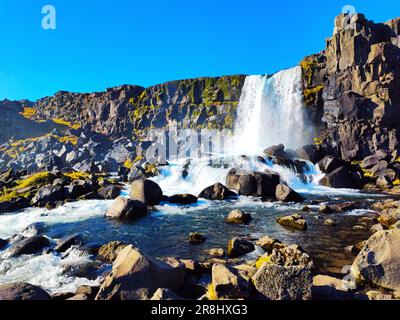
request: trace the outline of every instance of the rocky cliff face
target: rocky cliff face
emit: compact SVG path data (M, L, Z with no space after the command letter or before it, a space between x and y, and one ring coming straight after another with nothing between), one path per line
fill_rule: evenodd
M400 18L384 23L374 23L368 20L361 14L351 15L341 15L336 18L333 36L327 40L326 50L319 54L307 57L301 62L304 78L304 92L305 100L321 132L321 139L332 152L346 160L361 160L381 149L388 151L395 157L399 151L400 125L400 50L399 46L400 26Z

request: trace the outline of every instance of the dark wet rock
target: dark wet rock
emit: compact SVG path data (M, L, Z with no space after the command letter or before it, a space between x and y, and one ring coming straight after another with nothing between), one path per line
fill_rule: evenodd
M296 150L296 153L299 159L307 160L315 164L319 162L325 155L323 151L320 146L312 145L308 145L300 148Z
M113 265L111 274L106 278L101 287L99 292L96 297L97 300L139 300L151 298L159 288L164 288L169 289L175 292L179 289L184 279L185 271L183 264L176 260L173 261L163 262L150 257L129 245L122 250L119 254Z
M27 238L14 243L10 249L10 256L17 256L25 254L34 254L38 252L44 248L49 246L50 245L50 241L45 237L41 236L35 236L33 237Z
M242 210L237 209L232 211L231 211L226 219L226 222L233 224L248 224L251 220L251 215L248 213L243 212Z
M398 267L400 263L400 230L396 229L391 230L381 231L374 234L369 238L353 263L351 269L351 273L355 278L377 286L391 290L400 290L400 273Z
M375 154L367 157L365 159L361 161L360 166L365 169L369 169L373 167L383 160L387 158L387 156L388 156L386 152L382 150L378 150Z
M159 204L163 198L163 193L161 189L158 184L150 180L136 180L131 183L130 198L132 200L137 200L147 205L152 206Z
M161 288L159 288L150 299L151 300L169 300L174 301L183 300L183 298L182 298L169 289Z
M350 169L346 167L339 167L323 177L320 181L321 185L333 188L346 188L359 189L363 186L363 182L364 182L362 177L359 173L355 172Z
M331 277L332 276L321 275L317 275L313 277L312 296L313 300L348 300L353 298L353 294L351 290L352 284L348 281Z
M121 191L121 187L119 186L114 185L111 185L100 188L98 191L99 196L100 196L105 199L112 200L116 198L120 195Z
M8 245L8 241L0 238L0 250L1 250L7 246Z
M325 173L330 173L338 168L343 167L344 167L349 164L343 160L336 157L330 156L326 156L318 162L319 167L322 172Z
M228 243L227 249L227 253L228 257L232 258L236 258L242 256L255 250L255 248L253 244L249 241L244 239L236 238L232 238Z
M231 267L220 264L214 264L212 267L212 281L210 286L208 290L209 299L212 299L216 297L219 299L241 299L245 298L249 296L249 283L239 274L238 270Z
M225 200L237 196L237 194L226 187L220 183L217 183L213 185L209 187L208 187L201 192L198 197L201 198L212 200Z
M275 197L275 191L277 186L280 182L280 178L278 174L271 172L255 172L247 171L236 169L231 169L228 174L226 180L226 184L228 188L237 191L240 195L262 197Z
M267 299L276 300L310 300L312 297L312 274L310 268L299 266L293 266L287 267L274 264L264 263L257 271L253 278L253 282L256 289L261 296Z
M286 157L285 148L286 147L282 144L278 144L280 145L276 145L266 148L263 152L264 154L271 157Z
M59 240L58 241L56 247L53 249L59 252L64 252L74 245L78 245L81 244L82 240L82 236L79 234L74 234L70 236L67 236Z
M193 195L189 194L175 194L177 195L170 196L167 201L171 203L178 204L188 205L189 204L193 204L197 202L197 197Z
M197 276L195 277L200 277L202 273L201 266L200 268L200 264L198 261L191 259L180 259L179 261L183 263L185 267L186 273L192 275Z
M109 262L114 262L118 255L127 245L127 244L120 241L112 241L100 247L98 251L98 255L105 260Z
M206 238L201 234L197 232L193 232L189 234L189 243L194 244L200 244L205 242L206 240Z
M113 203L105 215L110 218L122 220L128 220L141 218L147 214L147 208L145 204L140 201L127 199L122 197L118 197Z
M41 188L34 197L30 203L34 206L44 207L47 203L52 202L62 201L65 199L64 195L64 191L62 186L58 185L59 186L46 186Z
M281 217L277 219L277 223L283 226L299 230L306 230L307 228L307 223L305 219L299 214L293 214L293 215Z
M51 296L47 292L41 288L24 282L19 282L17 283L0 284L0 300L13 300L11 301L20 300L51 300Z
M301 196L295 191L288 186L284 184L279 184L276 188L276 196L277 200L284 202L303 202L304 198Z

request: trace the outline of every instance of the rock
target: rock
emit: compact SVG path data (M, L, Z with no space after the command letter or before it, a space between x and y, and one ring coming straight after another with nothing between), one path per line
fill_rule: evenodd
M319 208L319 212L323 214L328 214L335 213L336 211L328 205L326 204L321 204Z
M85 301L89 300L89 297L84 294L77 294L65 300L74 301Z
M319 182L321 185L333 188L345 188L360 189L363 184L362 177L355 172L346 167L339 167L323 177Z
M347 162L338 158L331 156L326 156L318 162L318 165L320 169L323 173L330 173L335 170L341 167L343 167L347 165Z
M213 248L208 251L208 252L210 256L215 257L221 258L225 256L225 250L222 248Z
M201 276L202 272L199 262L195 260L189 259L180 259L179 261L183 263L187 274L199 277Z
M312 295L313 299L318 300L347 300L353 297L351 290L353 288L353 284L348 281L339 279L324 275L316 275L313 279Z
M88 300L93 300L96 296L100 288L96 286L92 286L83 285L79 286L75 294L76 295L82 295L86 296Z
M197 232L193 232L189 234L189 243L192 244L200 244L205 242L206 240L206 238L201 234Z
M379 223L374 225L370 228L370 232L373 233L374 233L384 230L383 226Z
M8 241L5 240L0 238L0 250L1 250L8 245Z
M280 241L276 239L272 238L268 236L265 236L257 240L256 244L261 247L264 251L269 252L271 252L273 248L273 247L276 243L280 243Z
M297 266L309 267L313 267L313 262L311 258L300 246L296 245L291 245L289 246L282 244L275 243L272 253L269 257L269 262L274 264L278 264L286 267Z
M44 248L49 246L50 244L49 240L45 237L41 236L35 236L33 237L27 238L14 243L10 249L10 256L13 256L12 257L21 255L26 254L34 254L38 252Z
M331 219L325 219L324 221L324 225L328 226L332 226L336 225L335 221Z
M387 157L387 153L386 152L382 150L378 150L375 154L367 157L360 163L360 166L365 169L369 169L373 167L379 163L379 162Z
M56 251L60 252L64 252L70 248L71 246L80 244L81 242L81 235L79 234L73 234L75 235L68 236L63 238L59 240L55 248Z
M393 300L393 296L390 294L386 294L379 291L373 290L371 290L366 293L366 294L369 300Z
M147 214L147 206L140 201L134 200L130 200L122 197L118 197L114 202L105 215L110 218L122 220L128 220L137 219L143 217Z
M157 260L146 255L137 249L133 248L132 245L127 245L119 254L113 265L112 271L109 276L105 279L96 297L96 300L113 300L117 299L124 300L141 300L151 298L159 288L169 289L175 292L180 286L184 280L185 272L184 265L175 260L170 264Z
M0 284L0 300L14 300L12 301L19 300L51 300L51 296L45 291L39 287L23 282L18 282L16 283Z
M118 254L128 245L120 241L112 241L108 243L101 246L98 252L98 255L108 262L114 262L118 255Z
M271 172L263 172L265 173L257 172L245 171L237 169L231 169L228 174L226 180L226 184L228 188L237 191L240 195L262 197L275 197L275 191L277 186L280 182L280 178L279 175Z
M299 230L307 230L307 223L303 217L299 214L293 214L293 215L281 217L277 219L277 223L283 226Z
M275 193L277 200L284 202L302 202L305 200L299 194L288 186L283 184L279 184L276 188L276 193Z
M241 299L245 298L249 296L249 289L248 282L243 279L240 275L238 271L230 267L220 264L214 264L212 268L212 280L211 284L213 292L218 299Z
M170 290L170 289L160 288L154 293L150 300L173 300L171 301L183 300L182 298Z
M264 263L257 271L253 278L253 282L256 289L260 295L267 299L276 300L310 300L312 297L312 277L310 268L299 266L295 266L287 267L279 265Z
M48 203L53 203L58 201L62 201L65 199L64 194L64 190L62 186L58 185L56 186L46 186L41 188L33 198L31 202L32 205L35 206L43 207Z
M185 205L192 204L197 202L197 197L193 195L189 194L178 194L170 197L168 197L168 202L176 204L181 204Z
M367 227L366 227L362 225L354 225L352 229L354 230L363 231L367 230Z
M389 228L398 221L400 221L400 210L396 208L397 209L386 209L381 212L378 218L379 223L385 227Z
M228 243L227 249L227 253L228 257L232 258L236 258L242 256L255 250L255 249L254 245L250 242L244 239L236 238L232 238Z
M398 221L389 228L393 229L400 229L400 221Z
M108 200L112 200L116 198L120 195L121 191L121 187L113 185L109 185L101 188L98 190L98 194L103 198Z
M365 281L374 285L391 290L400 290L400 273L398 267L400 263L400 230L396 229L391 230L381 231L374 234L369 238L353 263L351 268L351 272L356 279Z
M251 220L251 215L248 213L246 213L238 209L231 211L226 219L226 222L233 224L248 224Z
M163 193L161 189L158 184L150 180L136 180L131 183L130 198L132 200L137 200L142 202L149 206L153 206L158 204L162 201L163 197Z
M324 154L320 147L315 145L308 145L300 148L296 150L296 153L299 159L307 160L315 164L319 162L324 156Z
M278 144L280 145L276 145L266 148L263 152L264 154L271 157L286 157L285 148L286 147L282 144Z
M235 197L238 195L220 183L217 183L213 185L206 188L200 193L198 197L201 198L212 200L224 200Z

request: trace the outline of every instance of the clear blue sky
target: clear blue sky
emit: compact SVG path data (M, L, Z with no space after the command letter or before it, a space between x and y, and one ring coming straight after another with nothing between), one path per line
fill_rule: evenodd
M334 18L346 4L351 4L371 20L382 22L400 15L400 0L318 0L310 1L272 0L113 0L80 0L0 0L0 99L15 99L28 98L32 100L63 90L82 92L101 91L108 87L128 83L146 86L171 80L204 76L213 76L242 73L247 74L271 73L295 65L306 55L318 52L325 47L324 39L332 34ZM47 4L54 5L57 11L57 29L44 31L41 27L41 7Z

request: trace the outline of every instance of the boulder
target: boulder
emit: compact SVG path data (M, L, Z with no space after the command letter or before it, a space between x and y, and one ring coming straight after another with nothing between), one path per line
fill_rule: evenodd
M329 173L340 167L343 167L347 165L347 161L346 163L344 160L331 156L325 156L325 157L321 159L318 163L318 165L320 169L323 173Z
M275 191L277 186L280 182L280 178L278 174L271 172L259 172L239 170L234 168L230 170L227 176L226 180L226 184L228 188L237 191L240 195L262 197L270 197L275 198Z
M273 248L272 252L269 256L269 262L274 264L278 264L287 267L294 266L313 267L313 262L310 256L298 245L290 245L288 246L280 243L276 243Z
M257 271L253 278L253 282L256 289L261 296L267 299L276 300L310 300L312 297L312 274L310 268L301 266L292 266L288 267L269 263L264 263Z
M110 218L124 220L129 220L141 218L147 214L147 208L145 204L140 201L134 200L130 200L122 197L118 197L107 211L106 216Z
M138 200L147 205L152 206L159 204L163 198L163 193L161 189L158 184L150 180L139 180L132 181L130 193L130 200Z
M313 277L312 296L314 300L347 300L353 297L351 290L353 287L355 285L348 281L331 277L332 276L321 275L317 275Z
M88 300L93 300L96 296L100 288L97 286L92 286L83 285L79 286L75 294L76 295L82 295L86 296Z
M184 265L176 260L173 261L163 262L146 255L139 250L132 247L132 245L127 245L119 254L113 265L111 273L105 279L96 297L96 300L142 300L151 298L159 288L169 289L176 292L184 280L185 272Z
M382 150L378 150L375 154L364 158L360 164L361 167L365 169L369 169L373 167L379 163L380 161L385 159L386 157L387 159L387 154L386 152Z
M270 157L286 157L285 148L286 147L282 144L278 144L280 145L276 145L266 148L263 152L264 154Z
M221 258L225 256L225 250L222 248L213 248L208 251L208 252L210 256L214 257Z
M10 249L10 256L17 256L25 254L34 254L38 252L44 248L49 246L50 245L50 241L45 237L41 236L36 236L28 238L15 242Z
M248 213L243 212L242 210L237 209L232 211L231 211L226 219L226 222L234 224L248 224L251 220L251 215Z
M363 185L363 180L360 174L351 170L347 167L339 167L323 177L319 182L321 185L333 188L345 188L360 189Z
M118 254L128 245L120 241L112 241L108 243L101 246L98 252L98 255L105 260L109 262L114 262L118 255Z
M51 296L47 292L41 288L24 282L18 282L15 283L0 284L0 300L13 300L11 301L18 300L51 300Z
M236 238L232 238L228 243L227 249L227 253L228 257L232 258L236 258L242 256L255 250L254 246L251 242L244 239Z
M185 205L192 204L197 202L197 197L193 195L189 194L177 194L170 197L168 197L168 202L176 204L181 204Z
M284 202L294 202L298 203L304 201L304 198L301 196L295 191L288 186L283 184L279 184L276 188L276 193L275 193L277 200Z
M150 300L173 300L171 301L183 300L182 298L169 289L163 288L159 288L154 294L151 298Z
M268 236L265 236L257 240L256 244L260 247L265 251L267 252L271 252L273 248L276 243L280 243L280 241L276 239L272 238Z
M315 164L319 162L324 156L324 152L321 150L320 146L312 145L308 145L300 148L296 150L296 155L297 153L298 158L309 161Z
M383 225L385 227L389 228L397 222L400 221L400 209L396 208L397 209L392 209L388 208L390 209L386 209L381 212L378 218L379 223Z
M54 250L58 251L59 252L64 252L70 248L71 246L80 244L82 239L81 235L79 234L73 234L73 235L65 237L59 240Z
M283 226L299 230L306 230L308 225L307 224L306 220L299 214L293 214L293 215L281 217L277 219L277 223Z
M225 200L237 196L237 194L226 187L220 183L217 183L204 189L197 197L212 200Z
M356 279L364 281L373 285L392 290L400 290L400 271L399 267L400 263L400 230L396 229L381 231L375 233L369 238L353 263L351 269L351 273Z
M100 196L105 199L110 200L112 200L116 198L120 195L121 191L121 187L119 186L114 185L110 185L100 188L98 191L99 196Z
M64 201L65 197L64 194L64 190L62 186L58 185L56 186L46 186L41 188L32 199L31 204L34 206L44 207L47 203L54 203L60 201Z
M241 299L245 298L249 296L249 287L248 283L239 273L236 269L217 263L212 266L212 280L211 284L213 292L218 299Z

